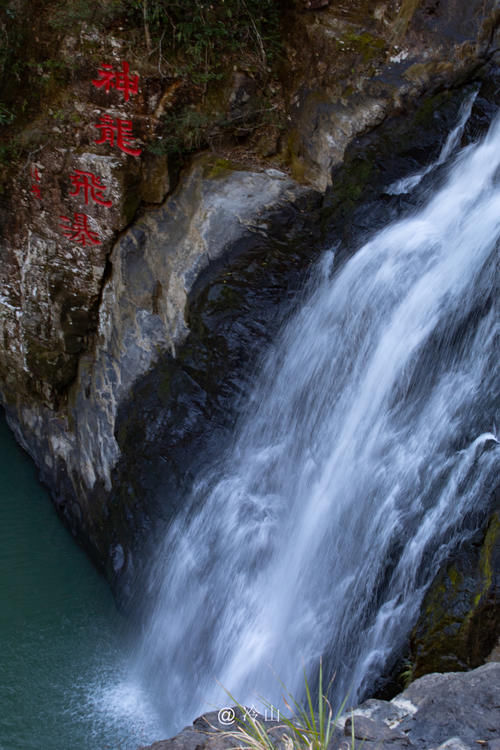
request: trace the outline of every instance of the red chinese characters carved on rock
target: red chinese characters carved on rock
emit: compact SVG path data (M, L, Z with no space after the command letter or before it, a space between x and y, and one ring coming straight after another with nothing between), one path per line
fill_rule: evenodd
M139 156L141 153L141 149L133 149L131 142L133 138L132 129L132 122L128 120L123 120L117 119L116 123L110 115L103 115L98 124L93 126L101 131L101 138L95 141L98 144L109 142L111 146L114 146L116 138L116 146L125 153L134 156Z
M104 88L107 94L113 88L123 93L125 101L129 100L131 94L138 94L138 88L139 76L135 75L130 76L129 73L130 68L128 62L122 61L122 71L115 71L111 64L103 63L98 71L99 78L91 83L97 88Z
M65 216L60 216L60 225L63 234L71 240L85 247L89 244L97 245L101 245L98 234L90 229L88 222L88 216L84 214L74 213L73 220Z
M41 182L40 174L37 168L33 166L31 169L31 176L35 183L31 185L31 191L34 196L38 199L42 198L40 184L36 184Z
M103 193L106 187L100 180L100 178L92 173L75 169L75 173L69 176L74 190L68 194L71 196L78 196L82 191L85 203L88 204L90 197L93 202L106 207L112 206L112 201L104 199Z

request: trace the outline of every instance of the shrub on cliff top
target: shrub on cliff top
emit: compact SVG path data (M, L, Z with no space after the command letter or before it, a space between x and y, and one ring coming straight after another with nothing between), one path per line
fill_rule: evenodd
M147 47L161 42L163 49L172 51L184 57L198 83L203 82L203 77L216 73L220 65L228 54L251 52L264 69L272 63L280 47L279 20L278 4L273 0L199 0L123 0L125 6L134 17L136 25L143 25Z

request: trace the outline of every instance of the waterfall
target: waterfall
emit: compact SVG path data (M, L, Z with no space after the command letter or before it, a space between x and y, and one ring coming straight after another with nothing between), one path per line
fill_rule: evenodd
M387 194L398 195L407 193L414 189L422 180L422 179L434 169L446 163L446 162L459 144L464 132L465 127L470 117L475 100L478 92L474 91L465 99L460 108L458 123L449 134L444 144L436 161L428 165L423 169L415 174L407 176L398 180L387 188Z
M157 596L136 660L138 672L153 690L171 734L205 710L232 703L221 686L246 705L257 704L258 694L278 705L281 679L293 693L300 694L303 670L313 670L321 655L333 675L333 701L362 699L380 676L393 650L403 643L417 616L422 597L442 561L462 541L470 537L486 514L498 455L495 421L495 350L498 321L495 298L496 261L500 232L500 122L498 118L483 141L466 147L454 157L445 182L418 210L380 231L338 270L333 251L326 252L312 275L303 300L259 365L254 387L243 408L230 449L194 485L183 513L171 524L151 574L150 586Z

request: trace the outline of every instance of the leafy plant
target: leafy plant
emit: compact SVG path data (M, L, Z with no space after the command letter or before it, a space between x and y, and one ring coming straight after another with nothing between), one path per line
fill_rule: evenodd
M187 108L177 113L168 113L163 118L163 134L162 138L149 145L148 150L156 154L167 154L175 156L192 152L205 145L209 130L214 123L214 118L196 110Z
M407 660L404 664L404 668L400 674L400 678L405 688L409 686L409 684L413 681L414 677L414 664Z

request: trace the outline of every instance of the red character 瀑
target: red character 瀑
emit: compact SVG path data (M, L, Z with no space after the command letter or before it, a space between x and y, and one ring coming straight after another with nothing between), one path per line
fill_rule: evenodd
M101 245L98 234L90 229L88 222L88 217L84 214L74 213L73 220L65 216L60 216L60 225L63 234L71 240L85 247L90 243L96 245Z
M116 144L123 152L133 156L139 156L141 153L141 149L136 149L132 148L131 139L133 139L132 128L132 122L128 120L123 120L117 119L116 123L110 115L105 115L100 118L100 122L95 127L101 130L101 138L95 141L97 145L108 142L113 146L116 138Z
M75 169L75 173L69 176L74 190L68 194L71 196L75 196L82 192L84 197L85 204L88 204L89 195L94 202L106 207L112 206L112 200L104 200L103 191L107 188L101 182L99 177L89 172Z
M92 80L92 84L98 88L104 87L107 94L113 88L123 93L125 101L129 100L131 94L138 94L138 86L139 76L135 75L130 76L129 73L130 68L128 62L122 61L122 71L115 71L111 64L102 64L98 72L99 78L96 80Z

